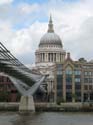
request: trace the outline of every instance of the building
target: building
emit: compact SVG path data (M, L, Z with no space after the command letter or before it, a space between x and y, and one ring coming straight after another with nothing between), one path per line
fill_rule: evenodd
M47 64L52 63L60 63L64 61L66 53L63 49L63 47L62 42L60 38L54 31L52 21L51 15L50 17L49 23L48 25L48 29L47 33L43 35L40 41L38 48L35 53L36 60L36 64L43 63L49 63Z
M64 49L63 50L63 45L61 40L60 38L54 31L52 20L52 18L50 15L50 19L49 21L47 33L46 33L41 37L40 42L38 46L38 48L35 53L35 60L36 58L35 62L36 64L35 68L37 67L38 70L43 73L49 72L50 75L45 82L44 84L43 82L44 86L47 85L48 98L50 98L47 100L51 101L55 101L55 96L56 98L55 93L56 95L55 91L56 93L55 89L56 91L55 77L54 77L55 75L56 63L62 63L64 62L66 53Z
M83 58L81 58L77 61L73 61L70 56L70 52L69 54L68 52L67 57L64 62L65 63L56 64L56 79L57 77L56 86L57 86L56 91L56 99L57 101L74 102L82 102L89 101L93 100L93 61L87 62L89 61L87 61Z
M51 92L53 92L53 96L49 96L49 98L54 98L53 101L57 102L61 101L66 102L81 102L86 101L93 100L93 64L92 60L91 62L86 61L84 58L81 58L77 61L73 61L70 56L70 53L67 53L67 57L66 58L66 53L64 49L63 50L63 45L61 40L60 38L54 31L51 15L50 18L48 26L48 30L46 34L42 36L39 44L38 48L35 53L36 61L36 67L38 67L38 71L39 70L43 73L47 71L49 71L52 76L52 78L50 74L49 80L48 78L45 82L45 83L49 87L47 88L48 94L49 95L51 95ZM51 67L50 69L50 65L51 63Z
M2 76L4 75L0 73L0 102L14 102L19 101L20 97L20 95L13 84L7 76Z

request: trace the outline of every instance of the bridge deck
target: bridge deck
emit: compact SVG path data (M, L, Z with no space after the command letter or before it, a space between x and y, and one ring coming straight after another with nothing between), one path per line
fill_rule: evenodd
M33 85L34 83L35 82L41 79L42 75L33 74L31 70L23 64L16 58L11 54L9 50L7 50L7 49L0 41L0 72L6 73L7 74L24 82L25 83L30 84L28 85Z

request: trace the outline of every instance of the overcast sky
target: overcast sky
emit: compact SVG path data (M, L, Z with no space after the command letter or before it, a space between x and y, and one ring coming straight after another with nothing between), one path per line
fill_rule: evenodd
M40 38L47 32L48 22L50 14L51 13L52 15L55 32L59 35L62 40L63 46L66 51L71 53L71 57L75 60L81 57L85 57L86 59L91 60L93 59L93 0L0 0L0 41L21 61L25 64L28 65L34 63L35 54L34 53L37 48L40 41Z

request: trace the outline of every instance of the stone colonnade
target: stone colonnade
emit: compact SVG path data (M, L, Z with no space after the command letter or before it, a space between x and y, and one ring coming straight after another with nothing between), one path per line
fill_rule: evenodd
M46 52L48 53L42 52L38 52L40 53L36 53L36 63L47 62L63 62L63 61L65 58L65 53L57 52Z

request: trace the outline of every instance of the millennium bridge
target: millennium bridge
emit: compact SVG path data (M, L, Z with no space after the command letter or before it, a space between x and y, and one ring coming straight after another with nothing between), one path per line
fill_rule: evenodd
M12 82L21 95L21 98L19 106L19 110L20 112L23 111L29 111L33 112L35 111L35 107L33 98L33 94L35 93L42 83L44 81L48 75L49 74L38 74L40 75L33 73L32 72L32 71L18 60L18 59L13 56L9 50L7 50L7 49L0 41L0 74L3 74L3 76L7 76ZM39 88L42 89L43 91L43 88Z

